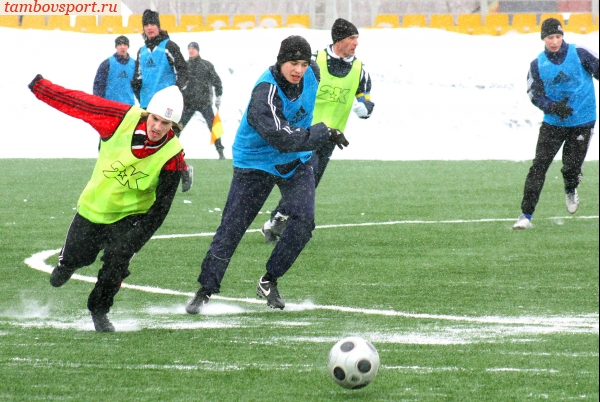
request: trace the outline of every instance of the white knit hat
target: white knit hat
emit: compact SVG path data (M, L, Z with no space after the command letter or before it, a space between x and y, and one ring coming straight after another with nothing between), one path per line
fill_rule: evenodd
M182 115L183 107L183 97L178 87L173 85L156 92L150 101L146 110L148 112L175 123L179 123Z

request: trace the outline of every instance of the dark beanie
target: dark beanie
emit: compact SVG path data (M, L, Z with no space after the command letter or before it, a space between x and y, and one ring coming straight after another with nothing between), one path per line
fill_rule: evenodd
M549 18L542 22L541 33L541 40L548 36L556 34L565 35L562 27L560 21L554 18Z
M129 40L126 36L122 35L120 36L118 36L115 40L115 47L121 44L124 44L128 46L130 45Z
M197 42L190 42L190 45L189 43L188 48L194 48L199 51L199 46Z
M352 23L341 18L338 18L334 23L332 27L331 32L333 43L335 43L348 37L354 35L358 35L359 33L356 27Z
M145 26L150 24L155 25L157 25L160 29L160 23L159 16L158 12L153 11L151 10L147 9L143 12L142 21L142 25Z
M292 35L282 41L277 60L278 65L281 65L286 62L294 60L304 60L310 63L311 59L311 49L310 45L306 40L306 39L300 36Z

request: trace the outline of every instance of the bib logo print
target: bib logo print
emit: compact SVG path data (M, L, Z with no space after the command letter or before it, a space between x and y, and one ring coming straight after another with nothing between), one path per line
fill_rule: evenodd
M328 85L324 85L319 88L319 94L317 95L317 99L326 100L324 101L346 104L347 100L346 98L349 92L349 89L334 87Z
M111 164L112 170L103 170L104 176L108 178L114 178L123 186L127 186L131 189L138 189L138 180L148 177L148 175L140 171L136 171L135 167L131 166L125 167L121 162L117 161Z

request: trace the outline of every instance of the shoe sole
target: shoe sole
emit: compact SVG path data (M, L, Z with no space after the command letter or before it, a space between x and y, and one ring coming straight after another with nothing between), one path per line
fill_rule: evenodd
M257 288L257 292L256 293L258 297L267 299L267 306L271 308L272 309L278 309L283 310L285 306L285 304L282 306L274 306L268 298L268 297L264 295L260 289L261 288Z

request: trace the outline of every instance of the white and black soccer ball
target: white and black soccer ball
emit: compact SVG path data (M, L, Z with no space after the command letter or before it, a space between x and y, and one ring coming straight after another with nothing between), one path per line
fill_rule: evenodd
M342 339L333 346L328 357L328 370L333 380L342 387L350 389L359 389L364 387L374 380L377 375L380 364L380 359L376 348L368 341L360 337L349 337Z

